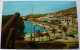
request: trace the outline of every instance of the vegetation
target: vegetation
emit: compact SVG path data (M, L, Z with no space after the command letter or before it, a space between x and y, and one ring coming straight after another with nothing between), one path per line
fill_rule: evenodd
M24 40L23 36L24 34L24 29L25 25L24 27L24 22L23 22L21 17L19 17L16 22L15 22L13 26L16 30L15 35L15 40ZM2 28L6 23L7 25L7 22L11 19L13 15L3 15L2 18Z
M16 40L23 40L25 38L23 37L25 33L24 32L24 27L25 29L24 23L25 22L23 22L21 17L19 17L15 23L14 26L16 30L17 30L15 34L16 34L15 37Z
M41 33L40 30L37 30L36 33L39 34L39 40L40 42L40 37Z
M50 40L46 40L49 41L53 41L57 39L48 39Z
M29 15L25 16L27 17L36 18L46 16L48 14L31 14Z
M66 26L63 26L62 28L65 34L66 34L67 30Z
M56 12L58 14L59 13L63 13L65 17L66 16L73 16L77 17L77 13L76 15L77 11L76 7L72 7L72 8L67 9Z
M57 31L54 27L52 31L54 34L55 37L55 34Z
M63 36L60 36L56 37L56 39L61 39L62 37Z
M76 7L72 7L72 8L61 10L55 13L57 14L61 13L65 16L72 16L77 17L77 11ZM24 17L28 18L30 17L34 18L43 17L47 15L48 14L31 14ZM56 14L54 13L47 13L50 14Z
M47 40L49 36L50 36L48 32L47 34L46 32ZM49 37L49 39L50 39L50 38Z
M2 15L2 27L10 20L13 15L14 14L10 15Z
M67 34L66 36L73 37L74 38L75 37L73 33L69 33L71 34Z

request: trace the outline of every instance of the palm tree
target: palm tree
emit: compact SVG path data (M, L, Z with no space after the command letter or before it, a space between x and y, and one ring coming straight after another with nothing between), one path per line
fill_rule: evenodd
M48 41L49 34L50 33L46 33L47 39Z
M67 28L68 27L64 26L62 28L65 34L66 34L67 30Z
M55 37L55 34L57 31L54 27L52 31L54 34Z
M49 41L50 39L50 34L49 36Z
M39 42L40 40L40 34L41 34L40 30L37 30L36 33L39 34Z

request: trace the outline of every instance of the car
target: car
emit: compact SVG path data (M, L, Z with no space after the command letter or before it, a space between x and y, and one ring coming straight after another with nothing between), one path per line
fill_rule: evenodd
M62 33L62 31L57 32L60 33Z

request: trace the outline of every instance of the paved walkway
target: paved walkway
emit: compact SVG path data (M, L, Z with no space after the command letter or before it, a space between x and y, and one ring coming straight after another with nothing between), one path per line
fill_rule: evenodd
M68 37L67 36L68 40L62 39L55 40L57 41L68 42L78 42L78 34L76 34L75 37L76 38Z

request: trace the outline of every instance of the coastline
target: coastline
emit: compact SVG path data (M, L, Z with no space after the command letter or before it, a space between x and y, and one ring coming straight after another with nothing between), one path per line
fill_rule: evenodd
M40 23L34 22L24 21L26 22L33 23L35 25L44 26L46 30L50 35L50 39L53 39L54 35L51 31L52 30L51 27L54 28L52 27L57 28L58 31L60 31L60 29L56 27L59 27L55 25L50 26L50 25L44 23ZM69 39L67 40L65 40L62 36L62 39L52 40L55 41L68 42L78 42L78 34L75 34L75 38L67 37L65 37ZM24 39L25 37L25 41L30 41L30 34L26 34L28 35L25 35ZM48 37L46 36L42 37L40 37L40 40L41 42L43 38L44 40L43 41L50 40L46 38ZM57 33L55 34L57 38L58 37L62 35L58 33ZM36 40L34 41L39 41L39 37L35 38ZM63 35L65 34L63 33L62 33ZM31 35L34 36L34 34ZM31 39L34 40L34 38ZM75 40L74 41L74 39L75 39Z

